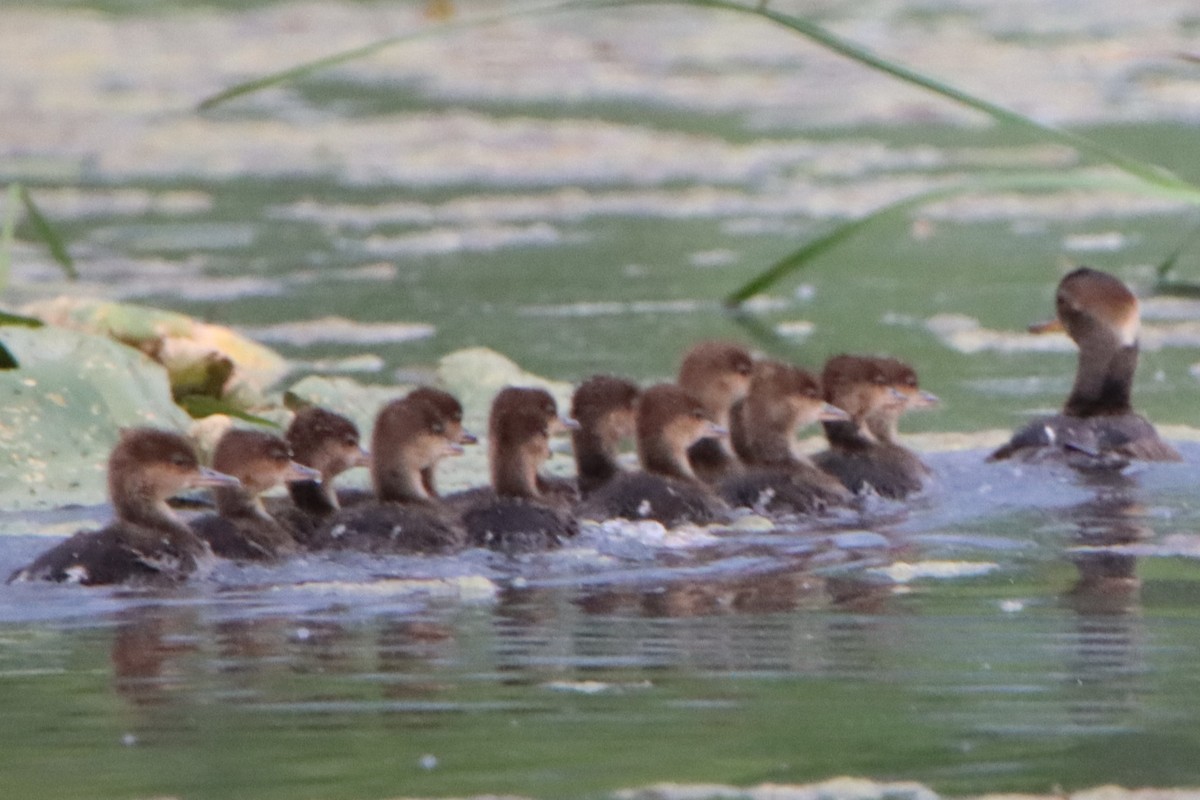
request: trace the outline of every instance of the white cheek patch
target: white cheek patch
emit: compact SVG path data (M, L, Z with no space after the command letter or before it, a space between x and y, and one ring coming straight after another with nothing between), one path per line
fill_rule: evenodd
M1131 346L1137 343L1140 332L1140 316L1138 303L1136 299L1118 322L1115 330L1122 346Z

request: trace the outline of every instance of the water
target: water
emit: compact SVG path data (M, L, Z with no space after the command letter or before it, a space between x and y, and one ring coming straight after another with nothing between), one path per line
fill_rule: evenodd
M1198 446L1183 442L1185 464L1138 467L1122 478L982 463L992 433L1062 401L1074 355L1017 333L1051 311L1051 287L1069 263L1109 268L1141 288L1194 222L1187 208L1106 192L965 198L874 229L760 299L756 328L722 313L718 298L828 225L946 176L981 168L1070 170L1074 156L1000 130L754 22L660 8L519 22L395 49L365 63L199 116L189 107L230 82L416 24L420 8L402 4L203 6L65 3L48 10L5 3L0 50L23 64L0 89L0 176L24 181L70 239L84 280L69 288L37 248L19 246L5 303L71 291L151 303L244 328L299 360L386 385L461 347L486 343L535 372L570 381L607 369L648 381L669 377L690 341L721 335L814 366L836 351L886 351L912 361L945 408L905 421L905 431L970 434L918 438L939 478L928 496L815 532L593 530L561 553L513 561L478 552L453 559L314 558L273 568L223 567L214 578L167 594L38 586L0 587L0 769L9 797L365 798L513 793L534 797L594 797L662 782L740 786L817 781L839 775L918 781L946 794L1198 783L1195 661ZM1195 14L1188 4L1094 3L1085 18L1070 3L878 3L857 9L807 8L849 37L1048 121L1083 126L1098 138L1195 178L1195 72L1153 55L1200 50ZM1176 437L1193 438L1196 303L1148 299L1137 403ZM17 567L57 535L107 515L102 507L20 517L30 535L0 536L0 574ZM300 325L334 315L358 325Z

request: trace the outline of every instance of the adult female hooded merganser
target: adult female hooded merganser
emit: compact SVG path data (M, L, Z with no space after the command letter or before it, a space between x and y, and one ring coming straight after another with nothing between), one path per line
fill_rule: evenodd
M320 472L320 480L294 480L286 483L291 502L267 502L267 509L292 535L301 546L306 547L325 519L341 508L340 496L334 485L335 478L346 470L371 464L369 454L361 447L359 430L352 421L343 416L318 406L311 406L298 412L289 425L285 437L292 450L295 461Z
M391 401L378 414L373 428L371 470L375 500L357 504L338 512L327 520L313 540L315 549L349 549L380 553L447 553L462 549L466 543L465 532L439 500L429 494L422 471L434 468L443 457L461 454L460 435L447 425L444 414L433 404L419 396Z
M643 471L621 474L598 490L580 506L580 516L600 520L615 518L656 520L668 526L686 523L703 524L727 520L729 509L694 472L688 457L689 447L702 438L726 433L713 422L707 409L698 399L677 385L661 384L644 391L638 403L636 428L638 455Z
M585 381L575 390L572 399L571 416L580 426L571 432L574 457L576 462L578 491L581 498L586 498L603 485L624 471L618 459L621 442L634 437L636 430L636 407L640 392L639 388L628 380L600 374Z
M539 475L540 466L550 457L549 440L554 433L574 427L574 421L560 418L553 397L543 389L505 387L494 398L489 418L488 439L491 493L468 492L463 495L469 498L461 516L471 541L475 544L509 552L530 552L556 547L578 532L578 524L568 512L554 505L545 488L548 482Z
M682 360L677 380L678 385L693 395L702 405L713 423L723 429L728 429L730 409L735 402L746 395L754 362L748 351L740 345L719 341L707 341L695 345L687 352ZM720 437L704 436L689 448L688 455L694 476L707 483L714 484L738 469L738 463L727 442Z
M300 548L288 530L266 511L260 495L282 483L294 481L314 481L320 479L320 471L294 462L291 448L281 437L265 432L231 428L223 434L214 450L212 462L214 469L237 478L241 485L214 488L217 514L204 515L190 522L192 529L211 546L215 555L236 560L271 560L295 553Z
M731 417L731 438L734 450L747 469L726 479L720 485L721 494L729 503L771 514L811 513L848 503L852 496L837 478L817 468L809 458L793 450L794 435L801 429L820 420L847 420L849 415L825 401L818 378L801 369L778 361L760 361L755 364L747 397L735 404Z
M821 380L827 401L849 413L850 420L823 422L830 448L812 459L819 468L835 476L851 491L857 493L871 489L883 497L901 499L923 488L930 470L916 454L894 441L881 441L867 421L874 417L877 427L891 428L891 414L899 415L909 403L908 396L893 385L895 377L887 360L859 356L841 355L829 359L823 368Z
M108 493L117 519L101 530L79 532L36 558L31 564L14 572L9 581L43 580L98 585L131 582L174 583L210 565L213 552L166 503L170 496L190 488L237 485L237 479L200 466L190 442L178 434L150 428L124 429L108 460Z
M1056 321L1030 327L1035 332L1063 329L1080 348L1074 384L1061 413L1037 419L1015 432L1010 441L989 456L989 461L1013 457L1040 458L1054 453L1077 467L1123 466L1128 460L1177 461L1182 459L1176 449L1161 439L1152 424L1132 409L1131 395L1139 348L1140 317L1138 299L1118 278L1084 266L1063 277L1056 291Z

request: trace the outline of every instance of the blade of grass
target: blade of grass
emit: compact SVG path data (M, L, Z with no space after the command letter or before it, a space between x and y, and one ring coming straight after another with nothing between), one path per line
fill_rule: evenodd
M7 287L11 272L12 260L12 251L15 235L17 209L20 203L20 184L12 183L8 188L3 222L0 226L0 292Z
M33 200L26 187L22 186L18 190L30 223L38 237L46 244L52 256L59 264L69 279L75 280L79 277L73 261L62 239L50 224Z
M798 249L790 253L730 293L723 301L727 308L735 308L756 294L760 293L790 274L808 266L820 256L868 226L884 219L898 217L913 208L956 196L972 193L992 193L1002 191L1043 191L1081 188L1118 190L1150 194L1179 201L1200 205L1200 193L1180 190L1174 187L1147 184L1139 178L1121 174L1087 173L1049 174L1035 173L980 176L954 184L941 186L909 196L885 205L866 215L850 220L811 240Z
M416 31L391 36L354 48L339 52L232 86L200 101L196 107L196 111L205 111L239 97L294 81L336 66L371 56L383 50L399 44L523 17L551 13L586 6L577 0L531 6L489 15L432 23Z
M727 0L600 0L611 5L634 5L667 3L718 9L762 17L790 29L827 48L859 63L988 115L996 121L1025 129L1040 137L1071 146L1081 153L1109 164L1153 184L1200 192L1200 187L1183 180L1161 166L1141 161L1109 148L1087 137L1056 126L1040 122L876 55L867 49L835 35L823 27L802 18L774 10L764 4L749 6Z
M36 318L0 311L0 326L20 326L32 328L44 327L43 321Z
M221 414L256 424L274 428L280 428L278 424L266 418L254 415L225 401L206 395L193 394L179 398L178 403L192 418L199 419L217 414Z

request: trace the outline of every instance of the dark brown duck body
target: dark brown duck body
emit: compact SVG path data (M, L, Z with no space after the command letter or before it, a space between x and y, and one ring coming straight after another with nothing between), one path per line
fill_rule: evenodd
M240 482L238 486L220 487L214 490L218 514L203 515L191 522L192 529L211 546L217 556L240 561L274 560L300 551L297 542L286 528L266 511L261 494L283 483L291 481L311 481L319 478L319 472L294 462L289 444L277 435L252 430L230 429L221 437L213 454L213 465L218 471L235 476Z
M169 497L188 488L237 484L234 478L201 467L191 445L180 435L150 428L124 429L108 460L108 492L117 519L101 530L80 532L37 557L31 564L13 573L8 582L42 580L97 585L131 583L172 584L208 567L212 560L211 551L166 504Z
M582 383L573 394L571 416L580 426L571 432L573 451L576 463L578 494L584 499L625 471L619 463L619 451L622 440L633 438L636 432L636 406L641 391L636 385L625 379L603 375L592 377Z
M829 448L812 459L819 468L834 476L848 489L856 494L872 490L881 496L892 499L902 499L923 489L930 470L916 454L894 441L880 441L868 421L873 417L885 427L891 427L890 415L901 413L908 401L904 393L893 387L893 378L883 360L869 357L842 355L828 360L821 375L827 401L847 412L850 420L823 422Z
M326 521L313 540L314 549L346 549L366 552L407 554L456 552L466 545L465 531L437 498L431 496L422 473L433 469L443 457L461 453L460 434L447 424L444 413L427 399L418 396L396 400L386 405L377 416L372 436L372 455L371 472L376 499L341 510Z
M1178 451L1160 437L1152 424L1132 409L1131 397L1139 350L1140 314L1137 299L1117 277L1083 266L1062 278L1055 293L1057 322L1033 326L1034 331L1052 330L1061 326L1079 347L1078 362L1073 386L1061 413L1032 421L1014 433L1009 442L989 455L989 461L1016 457L1028 460L1060 460L1080 468L1122 467L1130 460L1181 461Z
M598 490L580 506L579 512L582 517L600 520L619 518L634 520L650 519L672 526L685 523L702 524L728 520L729 508L711 489L696 477L688 458L688 448L700 438L723 432L713 422L703 404L688 392L673 384L660 384L645 391L639 401L637 415L637 445L642 471L622 474Z
M747 396L736 404L731 415L731 437L734 450L744 465L744 470L721 481L720 493L727 502L770 515L812 514L847 504L853 496L835 477L821 470L810 459L794 451L793 442L797 431L820 420L845 420L845 413L825 402L819 380L808 372L782 362L760 361L755 366Z
M678 385L691 394L699 401L714 424L725 429L729 428L731 407L747 393L754 360L745 348L735 343L720 341L707 341L696 344L687 352L682 360L677 380ZM692 472L697 479L713 485L739 469L738 461L726 440L721 437L704 436L688 448L688 457Z
M340 474L354 467L369 466L369 454L361 447L359 430L352 420L319 406L312 406L297 412L284 435L292 450L295 462L320 472L320 480L300 480L287 482L289 501L267 500L266 509L292 536L302 548L307 548L325 520L338 511L342 503L334 482Z
M541 551L558 547L578 532L578 524L570 513L555 505L544 488L549 482L539 476L539 468L550 457L549 440L554 432L570 426L558 416L556 403L548 392L541 389L506 387L494 398L489 419L488 439L491 492L473 493L463 508L462 521L473 544L512 553Z

